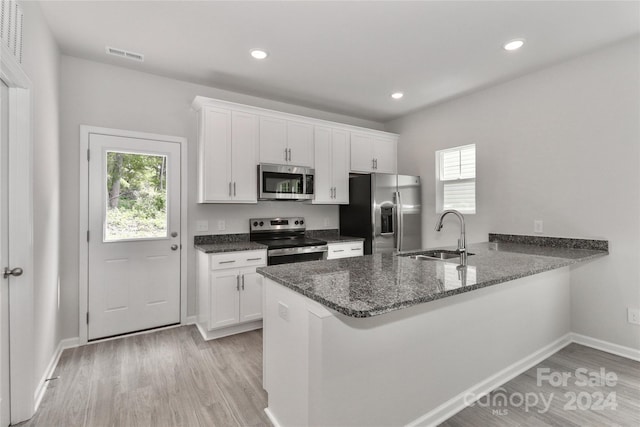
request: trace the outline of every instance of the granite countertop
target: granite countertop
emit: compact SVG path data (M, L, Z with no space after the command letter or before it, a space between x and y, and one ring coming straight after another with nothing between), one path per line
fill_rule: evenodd
M360 242L365 240L364 238L358 237L354 237L338 235L338 236L327 237L322 239L323 240L324 240L328 243L336 243L355 242Z
M459 275L457 260L441 261L427 261L411 259L406 254L378 254L359 257L262 267L257 269L259 273L318 302L340 313L353 317L370 317L396 310L536 274L607 255L607 250L581 249L498 242L471 244L467 250L474 255L468 256L468 266L462 270L462 280Z
M203 244L196 244L195 247L198 250L208 254L221 253L239 251L245 251L267 249L267 246L255 242L247 241L240 241L236 242L217 243Z

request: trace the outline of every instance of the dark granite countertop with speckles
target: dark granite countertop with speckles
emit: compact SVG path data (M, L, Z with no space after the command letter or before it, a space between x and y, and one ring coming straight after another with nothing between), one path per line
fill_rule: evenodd
M195 247L198 250L209 254L229 252L240 251L245 251L267 249L266 246L255 242L247 241L240 241L236 242L221 243L201 244L196 244Z
M411 259L406 256L391 254L368 255L361 257L270 266L258 268L259 273L336 311L352 317L370 317L396 310L536 274L607 255L608 251L550 247L511 243L487 243L471 244L467 250L475 255L468 256L468 265L465 270L466 280L459 280L457 260L441 261L426 261Z

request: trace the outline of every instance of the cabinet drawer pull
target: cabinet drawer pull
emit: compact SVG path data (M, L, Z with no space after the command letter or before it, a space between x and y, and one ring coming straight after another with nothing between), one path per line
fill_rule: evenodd
M234 260L230 260L226 261L219 261L218 264L227 264L237 262Z
M362 249L359 247L355 248L351 248L352 251L358 251Z
M335 249L331 251L335 253L340 252L344 252L344 249L340 249L338 250Z
M263 259L260 257L256 258L250 258L246 260L248 261L258 261Z

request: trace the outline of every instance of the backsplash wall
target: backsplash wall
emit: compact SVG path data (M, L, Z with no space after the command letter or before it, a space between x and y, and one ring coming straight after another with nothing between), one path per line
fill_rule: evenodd
M337 206L329 205L313 205L300 202L278 201L267 201L254 204L198 204L190 213L191 220L189 226L190 235L249 233L249 218L291 217L300 216L305 218L307 229L338 229L339 215L339 210ZM208 231L196 231L196 221L208 221ZM218 230L218 221L225 221L225 230Z

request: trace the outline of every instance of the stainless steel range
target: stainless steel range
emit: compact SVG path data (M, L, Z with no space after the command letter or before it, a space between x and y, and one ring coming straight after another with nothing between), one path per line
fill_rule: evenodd
M327 242L321 240L305 237L306 224L303 217L289 217L287 218L258 218L250 219L250 240L266 245L268 249L267 253L268 259L266 264L271 265L326 259L328 251Z

